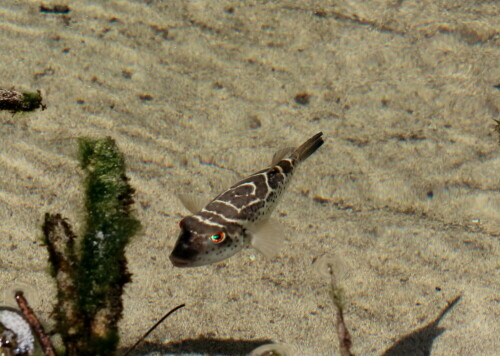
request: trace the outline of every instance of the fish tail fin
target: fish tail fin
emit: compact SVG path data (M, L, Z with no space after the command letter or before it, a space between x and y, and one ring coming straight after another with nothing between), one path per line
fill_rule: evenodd
M322 137L323 133L320 132L315 135L309 139L297 148L295 150L292 154L292 159L296 160L299 163L305 160L317 150L324 142Z

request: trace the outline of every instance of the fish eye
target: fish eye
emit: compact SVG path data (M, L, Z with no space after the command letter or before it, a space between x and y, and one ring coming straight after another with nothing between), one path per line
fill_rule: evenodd
M226 234L222 231L218 233L213 235L210 237L211 241L217 244L218 244L224 241L226 237Z

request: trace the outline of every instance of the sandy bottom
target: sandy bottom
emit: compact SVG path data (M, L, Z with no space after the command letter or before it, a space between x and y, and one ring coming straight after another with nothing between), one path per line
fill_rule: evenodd
M112 136L126 156L132 183L137 190L137 214L145 228L127 249L133 280L125 294L125 314L121 324L122 346L130 346L164 313L179 303L187 304L152 333L137 355L151 352L241 355L268 341L292 345L296 355L335 355L338 350L327 280L316 273L313 261L326 254L337 255L337 271L345 293L346 321L352 335L355 355L495 355L500 348L499 323L500 149L494 122L500 112L500 33L498 5L487 1L346 1L268 1L264 2L208 1L70 1L68 15L41 13L37 1L19 0L0 4L0 87L43 91L47 110L21 114L0 113L0 276L3 304L12 304L10 291L24 287L37 313L48 323L56 291L47 273L47 252L40 242L42 217L47 212L61 212L78 228L82 210L81 175L76 158L76 138ZM268 165L275 150L300 143L322 130L327 143L301 166L274 215L284 226L287 240L277 259L267 260L249 248L223 263L194 269L175 269L167 259L178 234L177 222L187 213L175 197L176 192L193 192L209 198L237 180ZM446 306L460 295L460 299L451 309Z

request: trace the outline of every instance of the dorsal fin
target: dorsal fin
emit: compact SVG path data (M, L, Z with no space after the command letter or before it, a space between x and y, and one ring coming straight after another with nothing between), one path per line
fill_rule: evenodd
M278 150L273 156L271 166L274 166L280 161L295 151L295 148L293 147L288 147Z
M205 207L207 201L202 197L201 196L187 193L180 193L175 195L177 196L177 197L185 208L193 214L195 214L201 210Z

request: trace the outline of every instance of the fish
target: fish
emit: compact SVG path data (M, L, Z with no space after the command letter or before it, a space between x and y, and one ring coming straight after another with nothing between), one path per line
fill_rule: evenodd
M276 256L284 240L283 228L280 223L270 217L288 185L297 167L323 145L324 141L322 137L324 133L320 132L310 138L297 148L289 147L281 149L274 154L270 167L261 170L238 182L217 196L204 207L198 196L182 195L178 196L181 202L192 214L183 218L179 223L180 231L177 240L169 257L172 264L176 267L192 267L203 266L219 262L229 258L244 248L250 246L254 248L268 258Z

